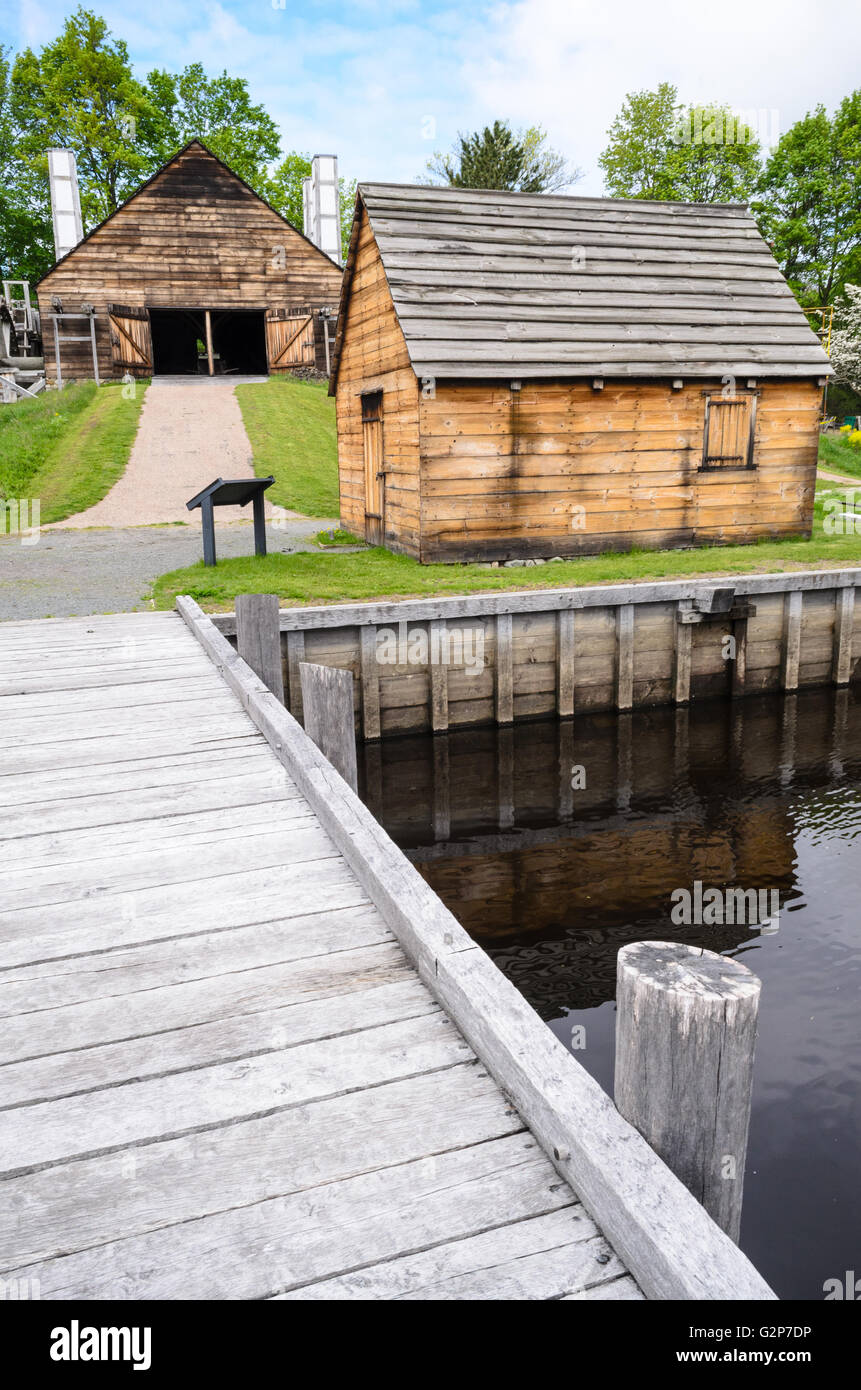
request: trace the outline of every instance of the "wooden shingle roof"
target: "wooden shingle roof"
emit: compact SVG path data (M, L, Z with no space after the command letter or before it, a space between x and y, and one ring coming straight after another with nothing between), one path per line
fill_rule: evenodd
M483 378L542 377L820 377L830 373L829 361L745 205L699 205L371 183L359 186L359 200L366 207L413 366L418 376Z

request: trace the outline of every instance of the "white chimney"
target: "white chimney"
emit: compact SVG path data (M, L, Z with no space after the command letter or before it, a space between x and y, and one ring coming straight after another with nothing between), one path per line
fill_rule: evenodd
M312 183L312 178L309 176L303 179L302 184L303 208L303 229L305 236L314 241L314 225L312 211L312 197L311 193Z
M82 221L75 155L71 150L53 148L48 151L48 165L55 248L57 261L80 242L83 236Z
M309 206L311 230L305 232L314 243L340 265L341 261L341 239L338 167L337 157L333 155L315 155L312 160L312 173L307 198Z

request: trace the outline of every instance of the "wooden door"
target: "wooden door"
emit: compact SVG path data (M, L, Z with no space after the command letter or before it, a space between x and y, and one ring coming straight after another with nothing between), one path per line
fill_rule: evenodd
M269 309L265 318L267 355L270 371L287 369L299 366L315 366L316 356L313 314L309 311L275 310Z
M383 464L382 407L382 390L362 395L362 415L365 497L365 539L374 546L384 544L385 477Z
M140 307L110 304L108 308L109 326L113 366L125 370L135 370L141 374L151 373L153 365L152 341L148 309Z

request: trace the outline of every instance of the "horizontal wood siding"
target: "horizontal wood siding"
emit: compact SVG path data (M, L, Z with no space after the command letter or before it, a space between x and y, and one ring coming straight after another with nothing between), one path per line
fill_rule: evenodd
M749 542L761 536L809 535L812 520L820 392L814 381L762 382L757 404L753 468L723 467L701 470L706 400L700 383L689 383L675 392L668 383L612 384L597 392L587 383L524 384L520 391L493 384L436 384L433 396L420 396L422 476L422 561L498 560L700 544Z
M40 311L47 317L53 296L60 296L65 311L78 312L82 300L95 305L100 374L105 378L123 373L113 362L108 321L109 303L154 308L292 309L299 304L313 310L317 368L325 371L325 354L318 308L337 305L342 273L329 259L257 197L201 146L192 146L181 153L146 186L43 279L38 288ZM92 355L88 342L62 345L62 368L65 379L92 378ZM55 377L53 328L48 325L45 338L46 369L49 381ZM83 333L83 320L73 320L61 330L61 335ZM146 375L149 369L129 367L133 375Z
M342 525L360 536L365 534L365 504L361 393L382 390L382 431L385 480L384 539L390 549L418 556L420 543L419 468L419 388L395 314L376 244L364 213L359 228L351 292L343 328L336 400Z

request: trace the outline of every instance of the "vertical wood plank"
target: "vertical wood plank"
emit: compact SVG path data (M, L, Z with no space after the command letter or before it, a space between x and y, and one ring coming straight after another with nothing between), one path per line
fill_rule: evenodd
M235 597L235 608L237 632L237 649L239 654L282 704L284 702L284 692L280 634L279 603L277 596L268 594L242 594Z
M379 669L377 658L377 627L371 624L360 627L360 666L362 721L362 731L365 739L379 739L380 733Z
M497 614L496 621L496 662L495 707L497 724L510 724L513 719L513 663L512 614Z
M784 621L781 658L781 686L783 690L792 691L798 689L800 658L803 594L802 590L793 590L784 596Z
M675 704L686 704L690 698L693 624L680 622L681 604L676 614L674 638L673 684Z
M447 626L445 620L432 620L429 624L430 648L429 659L430 714L432 732L446 732L449 726L448 703L448 679L447 658L449 647L447 636Z
M852 663L852 643L855 603L855 587L840 588L836 593L836 602L832 675L833 682L837 685L845 685L849 683Z
M575 615L573 609L560 609L557 615L557 714L561 717L571 716L574 712L574 622Z
M354 681L352 671L310 663L300 663L300 670L305 716L305 731L354 792L358 789L354 698Z
M288 678L289 708L291 713L299 722L303 722L303 706L301 681L299 668L301 663L305 660L305 635L303 631L287 632L287 672Z
M633 700L634 616L634 604L622 604L616 608L616 707L620 710L628 710L632 708Z

